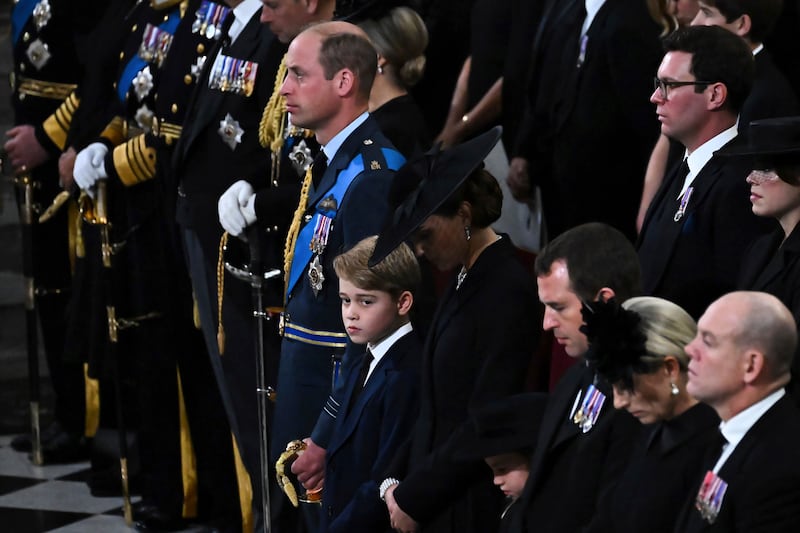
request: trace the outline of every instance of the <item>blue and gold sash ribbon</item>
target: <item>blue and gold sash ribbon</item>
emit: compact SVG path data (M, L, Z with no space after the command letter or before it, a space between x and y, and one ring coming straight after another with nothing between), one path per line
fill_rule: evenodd
M324 209L320 207L320 203L333 197L337 211L344 196L352 182L365 168L363 155L359 154L350 163L338 176L335 184L315 205L315 213L313 219L303 227L299 233L295 246L288 284L287 283L286 295L290 294L312 257L312 251L309 245L313 236L318 221L322 216L335 217L336 212L328 208ZM387 149L381 149L386 164L391 170L396 170L406 161L398 151ZM325 204L330 205L329 201Z

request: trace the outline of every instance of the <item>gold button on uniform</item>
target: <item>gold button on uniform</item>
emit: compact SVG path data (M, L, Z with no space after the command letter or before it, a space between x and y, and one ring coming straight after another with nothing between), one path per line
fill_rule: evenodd
M131 27L131 32L135 32L138 28L138 26L139 25L135 24Z
M192 83L193 79L191 75L190 74L186 74L184 78L184 81L186 85L190 85Z
M205 51L205 47L203 43L199 43L197 46L197 50L196 48L198 54L203 54Z
M178 108L177 104L172 104L171 109L172 113L174 114L178 112Z
M124 51L119 53L119 58L121 61L124 57L125 56Z

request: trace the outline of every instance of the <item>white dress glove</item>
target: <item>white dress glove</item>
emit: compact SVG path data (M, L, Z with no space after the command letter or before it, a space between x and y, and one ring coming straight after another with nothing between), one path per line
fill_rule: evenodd
M256 216L254 207L255 197L255 193L251 185L246 180L239 180L229 187L221 196L218 201L218 211L219 221L221 225L230 235L239 236L245 228L256 222Z
M108 152L107 146L102 143L98 142L89 145L77 154L75 161L73 173L75 182L81 190L90 190L95 184L98 179L107 178L104 162L105 157Z

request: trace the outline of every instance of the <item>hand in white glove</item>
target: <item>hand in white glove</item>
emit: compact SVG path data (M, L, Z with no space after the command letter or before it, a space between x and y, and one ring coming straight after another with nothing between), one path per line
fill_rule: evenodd
M239 236L245 228L257 221L254 206L256 195L251 185L246 180L239 180L229 187L220 197L218 203L218 213L220 224L230 235Z
M81 190L88 190L92 188L98 179L106 178L107 174L105 169L104 160L108 150L107 146L102 143L98 142L89 145L78 153L75 159L73 174L75 182Z

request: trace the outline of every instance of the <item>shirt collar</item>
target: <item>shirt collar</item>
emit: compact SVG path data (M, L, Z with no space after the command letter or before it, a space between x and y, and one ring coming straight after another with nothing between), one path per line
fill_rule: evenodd
M785 395L785 390L781 388L742 411L727 421L721 422L719 427L722 434L728 442L731 447L735 447L758 420L776 403Z
M738 119L737 123L713 137L707 141L691 153L685 152L689 171L679 196L682 196L697 175L701 172L704 167L713 156L715 152L724 146L738 135Z
M376 344L368 343L368 348L371 352L375 361L379 361L389 350L397 340L414 330L410 322L401 326L391 334Z
M329 163L331 162L341 146L353 131L366 121L369 115L369 113L365 111L338 133L322 148L326 156Z
M597 14L604 4L606 0L585 0L585 7L587 14L585 19L583 23L581 34L582 36L586 34L593 20Z
M237 39L241 32L255 14L262 6L261 0L245 0L234 8L233 12L235 19L230 28L228 34L232 43Z

